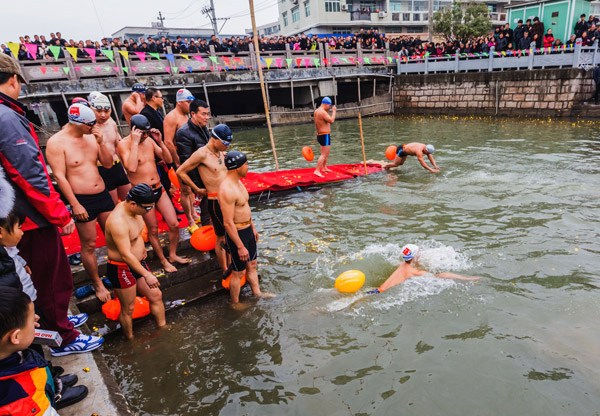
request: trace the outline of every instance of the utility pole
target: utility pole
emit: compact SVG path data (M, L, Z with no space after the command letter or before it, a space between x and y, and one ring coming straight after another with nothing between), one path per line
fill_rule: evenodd
M433 0L428 0L428 42L432 42L433 22Z
M216 37L220 31L217 26L217 20L224 20L223 26L221 28L223 27L225 23L229 18L217 18L214 6L214 1L210 0L210 6L204 6L201 10L202 14L206 15L209 19L211 22L213 28L213 32Z
M162 15L160 10L159 12L159 17L158 15L157 19L160 23L159 22L159 27L163 28L164 27L164 23L163 23L165 19Z

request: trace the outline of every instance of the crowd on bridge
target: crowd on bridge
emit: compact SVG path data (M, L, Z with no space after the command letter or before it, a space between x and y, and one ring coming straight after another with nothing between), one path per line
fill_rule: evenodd
M512 29L509 23L496 27L490 35L463 39L449 37L443 42L427 42L416 36L409 35L391 36L381 33L376 29L361 29L354 34L334 35L308 35L303 33L292 36L263 36L259 38L259 47L262 52L284 51L288 48L293 51L307 51L323 49L340 50L354 50L360 45L361 49L389 50L402 59L461 54L485 54L493 50L498 53L511 55L529 49L547 50L550 48L555 51L573 47L579 37L583 46L591 46L600 36L599 18L582 14L569 39L562 40L554 34L551 28L545 29L543 22L537 17L524 21L520 20ZM208 54L213 49L215 53L228 53L235 56L242 52L248 52L253 41L252 36L211 37L185 38L178 36L173 41L166 36L141 37L137 39L103 38L100 41L65 39L59 31L48 35L21 36L18 43L19 47L16 58L22 61L36 59L49 59L53 57L50 47L56 46L60 47L57 58L64 58L63 48L76 48L77 58L90 59L90 54L99 55L100 51L115 48L132 52L185 54L203 53ZM14 56L13 51L5 44L1 44L2 52Z

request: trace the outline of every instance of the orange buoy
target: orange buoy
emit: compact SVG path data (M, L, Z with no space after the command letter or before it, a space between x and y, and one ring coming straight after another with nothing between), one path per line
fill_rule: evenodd
M170 168L168 172L168 177L173 186L178 189L180 188L180 184L174 168Z
M305 159L310 162L314 160L314 153L311 146L304 146L302 149L302 154Z
M364 285L366 278L365 274L358 270L348 270L339 275L336 279L334 286L339 292L344 293L353 293L360 289Z
M229 290L230 286L230 280L233 273L231 273L226 279L222 279L221 283L223 288ZM246 274L244 274L240 280L240 288L244 286L245 285L247 281L246 278Z
M397 146L393 145L389 145L391 146L388 146L385 152L385 155L388 160L394 160L396 156Z
M208 226L203 226L194 231L190 239L190 243L196 250L201 251L209 251L214 249L216 245L216 235L214 229L212 225L206 225Z
M103 304L102 311L106 318L112 320L117 320L121 310L121 306L118 297ZM150 314L150 310L149 301L144 297L136 296L134 306L132 317L134 319L140 318L146 316Z
M147 243L148 243L149 239L148 238L148 230L146 225L144 225L144 227L142 231L141 232L141 236L144 242Z

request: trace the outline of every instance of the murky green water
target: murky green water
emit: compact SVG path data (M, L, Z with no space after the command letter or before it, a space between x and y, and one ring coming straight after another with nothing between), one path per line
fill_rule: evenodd
M254 216L261 232L259 267L264 288L279 295L273 300L257 302L243 314L230 310L225 297L200 305L191 305L168 317L173 329L158 334L150 321L136 329L137 344L109 341L103 350L131 405L142 414L179 415L600 415L600 306L599 291L600 142L597 124L539 121L423 119L383 118L364 119L367 158L381 159L388 144L415 141L434 143L442 173L432 176L411 159L399 171L373 175L311 192L299 193L254 204ZM377 296L341 295L332 289L334 279L342 271L355 268L366 272L368 288L381 284L397 265L401 246L409 242L420 244L428 269L484 276L476 285L422 277ZM275 127L281 169L307 166L300 154L301 147L314 139L312 126ZM361 155L356 121L339 121L333 130L332 164L360 161ZM267 170L273 165L266 130L235 133L236 147L249 153L251 170Z

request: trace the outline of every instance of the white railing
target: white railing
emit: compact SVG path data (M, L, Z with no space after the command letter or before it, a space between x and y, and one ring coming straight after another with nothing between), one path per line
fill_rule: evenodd
M578 43L571 47L547 48L537 49L533 48L521 51L497 52L492 48L489 53L474 54L470 53L459 53L437 57L427 56L412 58L404 57L397 57L397 68L398 74L417 74L467 72L485 72L497 70L511 70L528 69L561 68L571 67L576 68L586 68L600 64L600 51L598 47L598 40L590 47L583 47Z

